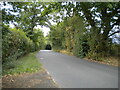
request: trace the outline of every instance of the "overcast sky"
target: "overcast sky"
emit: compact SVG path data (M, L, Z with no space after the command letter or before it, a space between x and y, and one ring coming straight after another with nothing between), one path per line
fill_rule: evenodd
M44 32L44 36L45 36L49 33L50 29L50 28L43 26L42 28L40 25L35 28L40 29Z

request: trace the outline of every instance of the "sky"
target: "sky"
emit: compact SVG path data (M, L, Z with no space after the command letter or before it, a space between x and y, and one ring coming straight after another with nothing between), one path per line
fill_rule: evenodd
M50 30L50 28L43 26L42 28L40 25L35 28L42 30L44 34L45 37L49 32Z

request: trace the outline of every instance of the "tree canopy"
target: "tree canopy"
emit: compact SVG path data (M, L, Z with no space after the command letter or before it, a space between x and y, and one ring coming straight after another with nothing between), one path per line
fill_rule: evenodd
M19 54L21 50L25 53L29 45L32 45L27 52L32 51L43 48L45 44L45 38L42 31L36 28L38 25L43 26L49 27L50 28L50 32L47 38L49 39L49 44L52 45L53 49L65 49L77 56L83 57L86 56L97 59L99 57L105 57L109 55L110 54L113 43L112 41L115 37L117 33L120 33L120 2L78 2L74 1L66 2L37 2L33 1L35 2L5 2L1 3L2 6L1 11L2 9L3 29L2 31L3 35L3 45L4 43L3 50L4 54L2 55L5 57L11 56L15 54L16 52L14 51L10 54L12 46L16 46L15 47ZM58 25L53 25L52 26L51 21L58 23L56 24ZM15 27L13 28L9 27L12 23ZM119 42L119 37L117 39ZM18 46L16 45L19 44Z

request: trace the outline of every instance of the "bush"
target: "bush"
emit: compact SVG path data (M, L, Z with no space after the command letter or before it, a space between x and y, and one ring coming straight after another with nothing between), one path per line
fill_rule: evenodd
M19 29L14 29L16 28L12 29L4 25L3 26L2 33L3 31L2 40L2 55L3 63L10 60L14 60L21 56L22 56L31 51L31 48L34 49L33 47L34 45L32 40L26 36L26 33Z
M112 44L110 52L111 57L112 56L118 56L116 57L120 56L120 51L119 53L120 48L120 44Z
M73 49L73 53L74 55L82 58L86 56L88 54L89 46L87 39L85 36L81 36L79 33L77 34L76 35L75 45Z

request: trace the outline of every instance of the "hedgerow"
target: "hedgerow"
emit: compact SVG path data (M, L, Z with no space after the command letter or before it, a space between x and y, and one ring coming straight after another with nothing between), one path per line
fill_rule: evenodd
M3 25L2 32L3 36L2 34L2 57L3 63L8 61L11 60L15 60L20 57L30 52L36 51L37 50L41 48L41 45L38 43L42 41L37 42L33 42L33 40L32 40L28 37L27 37L25 32L19 29L13 28L13 29L8 27L8 26ZM37 37L36 39L38 39Z

